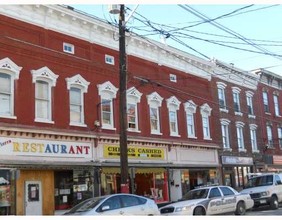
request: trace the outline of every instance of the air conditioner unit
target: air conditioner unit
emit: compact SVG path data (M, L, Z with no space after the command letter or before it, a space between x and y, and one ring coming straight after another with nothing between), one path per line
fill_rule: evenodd
M99 127L100 125L100 121L99 120L95 120L94 123L95 126Z
M120 12L120 5L118 4L111 4L113 5L109 5L108 8L110 14L119 14Z

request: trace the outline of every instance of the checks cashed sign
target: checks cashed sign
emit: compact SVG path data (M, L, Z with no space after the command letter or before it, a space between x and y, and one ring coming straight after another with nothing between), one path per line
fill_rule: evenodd
M91 143L87 142L75 142L57 141L41 140L37 139L33 140L33 139L9 138L0 137L0 155L7 155L30 156L52 157L87 158L92 158L92 148Z

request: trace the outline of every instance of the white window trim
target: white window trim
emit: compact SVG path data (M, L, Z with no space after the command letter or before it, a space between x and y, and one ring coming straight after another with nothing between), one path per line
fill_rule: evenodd
M187 137L190 138L197 139L196 135L195 122L195 115L197 107L197 105L191 100L190 100L185 103L184 102L184 107L186 114L186 123L187 133ZM192 115L193 123L193 134L191 134L187 131L189 131L188 126L187 115L190 114Z
M115 61L114 56L108 55L106 53L105 58L105 62L106 64L115 65ZM109 62L107 58L109 58L113 61L111 62Z
M235 122L236 126L236 130L237 140L238 150L241 152L246 152L244 140L244 134L243 129L245 125L245 123L238 121ZM238 134L238 130L239 132L241 136L242 142L242 148L239 147L239 145L238 138L239 140ZM237 129L241 129L239 130Z
M229 130L230 120L226 119L220 119L221 125L221 129L222 131L222 126L227 126L226 134L227 138L227 147L224 147L224 144L223 147L224 150L231 149L230 141L230 137ZM223 141L223 133L222 135L222 143Z
M171 128L170 131L170 136L179 137L180 137L179 133L177 112L179 109L181 103L175 96L171 96L170 98L166 100L167 102L168 113L169 112L174 112L175 114L176 122L175 120L176 125L174 126L176 126L176 130L175 132L171 131ZM170 115L169 113L169 123L171 123Z
M49 99L50 102L48 108L48 112L49 118L41 118L37 117L36 106L36 99L35 102L35 117L34 121L36 122L49 123L54 124L54 122L52 119L52 87L55 87L56 85L57 80L58 76L47 67L46 66L36 70L31 70L32 77L32 81L35 85L38 80L48 83L48 96L50 100ZM36 95L36 90L35 93Z
M237 87L232 87L232 92L233 102L235 105L234 98L234 94L237 94L238 100L235 100L239 102L238 103L236 102L238 105L238 110L240 111L235 111L235 106L234 109L235 115L240 116L244 115L243 114L241 111L240 96L241 89Z
M255 124L251 124L249 125L250 129L250 136L251 142L252 152L256 153L260 151L258 149L257 139L256 134L257 136L257 127L259 127ZM256 144L255 149L254 148L252 141L252 136L251 132L253 131L255 132L255 136L254 136Z
M75 48L73 44L68 43L64 42L63 45L63 51L70 54L74 54L75 52ZM65 46L67 46L71 48L73 49L71 51L65 50Z
M210 125L210 117L212 109L206 102L205 104L203 104L200 108L201 110L200 111L202 116L202 120L203 134L203 139L206 140L212 140L211 136ZM203 117L207 117L208 121L207 120L208 124L208 134L209 132L208 136L204 136L204 132L205 134L204 130L203 121Z
M222 89L223 93L223 97L225 108L221 108L219 104L219 107L220 111L223 112L228 113L229 111L227 108L227 106L225 94L225 90L227 86L225 83L221 82L217 82L216 85L217 83L217 88L220 89ZM218 95L218 101L219 99L219 93ZM218 93L218 90L217 91Z
M10 75L11 79L11 99L10 108L11 110L10 115L0 115L0 118L17 119L14 112L14 101L15 103L14 96L14 86L15 80L18 80L20 75L20 72L22 69L23 68L15 64L12 60L7 57L0 60L0 72L6 74Z
M136 116L135 114L136 120L136 128L128 128L127 130L131 132L135 132L140 133L141 131L139 129L139 125L138 108L138 103L140 103L141 99L142 93L141 93L134 87L130 87L132 88L127 89L127 104L134 104L135 106L135 110Z
M158 125L158 129L153 131L151 127L151 134L158 135L162 135L160 125L160 112L159 108L161 107L163 99L157 92L154 92L149 95L147 95L147 101L149 106L149 110L150 112L150 108L157 108L157 113ZM151 120L150 118L150 114L149 117L150 121Z
M68 125L81 127L85 127L87 126L84 121L85 120L84 105L84 93L87 93L88 89L88 87L90 83L83 78L80 74L78 74L70 78L66 78L67 85L67 89L69 90L72 88L76 88L81 89L81 100L82 104L81 115L81 123L74 122L70 121L70 124Z
M116 97L116 96L118 89L109 81L107 81L102 84L99 84L97 85L98 89L98 93L100 97L101 102L102 104L102 100L105 99L110 100L111 116L110 115L112 124L103 124L102 115L102 107L100 111L100 116L102 129L112 130L116 130L116 128L114 126L114 116L113 99L117 98Z
M274 112L275 116L280 117L282 117L280 115L279 100L279 96L275 94L273 94L274 109Z
M252 103L250 103L253 114L249 114L249 112L247 109L248 114L248 118L252 118L255 119L256 117L254 114L253 102L253 98L254 92L250 91L247 91L245 92L246 96L247 108L248 106L248 98L250 98L250 102Z

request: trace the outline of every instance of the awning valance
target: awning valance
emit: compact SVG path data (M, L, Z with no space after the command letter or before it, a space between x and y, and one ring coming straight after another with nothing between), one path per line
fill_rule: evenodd
M162 173L166 171L166 169L164 168L141 168L137 167L139 168L135 168L135 173L143 174L150 173ZM120 167L103 167L102 169L102 173L107 174L116 174L120 173ZM130 174L130 169L132 168L129 168L128 171Z

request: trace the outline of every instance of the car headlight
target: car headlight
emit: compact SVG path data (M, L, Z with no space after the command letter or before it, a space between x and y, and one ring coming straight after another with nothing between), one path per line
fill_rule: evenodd
M190 210L193 205L188 205L190 206L176 207L175 212L180 212Z
M268 191L263 191L265 192L261 192L261 196L266 196L270 195L270 192Z

